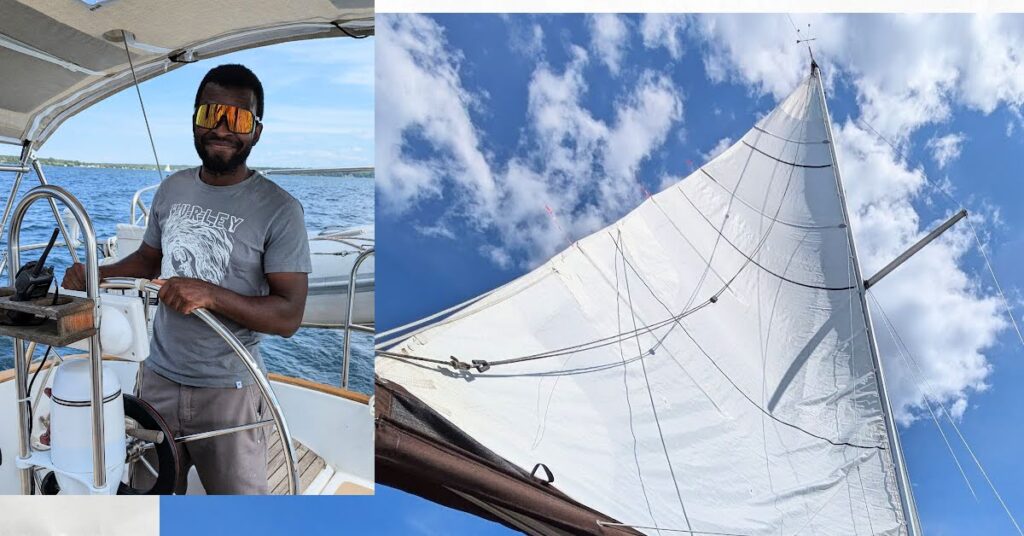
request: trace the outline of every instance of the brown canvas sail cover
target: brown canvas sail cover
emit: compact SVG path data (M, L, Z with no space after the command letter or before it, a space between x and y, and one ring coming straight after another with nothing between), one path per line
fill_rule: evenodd
M555 482L549 483L543 468L538 468L535 476L509 463L467 435L399 385L378 378L375 387L376 436L375 441L376 458L375 477L377 483L403 490L441 504L501 523L511 528L535 535L563 536L581 534L610 535L640 534L631 529L598 525L598 521L616 523L613 519L573 501L556 488L557 475L553 475Z

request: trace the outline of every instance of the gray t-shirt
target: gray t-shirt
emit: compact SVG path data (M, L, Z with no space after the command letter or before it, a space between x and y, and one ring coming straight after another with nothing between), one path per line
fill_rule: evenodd
M269 295L269 286L265 274L279 272L311 272L310 252L301 204L287 192L257 172L238 184L227 186L212 186L201 181L198 168L178 171L163 181L153 199L149 223L144 236L145 243L162 251L161 279L177 276L201 279L246 296ZM182 315L160 304L155 317L148 366L161 375L184 385L203 387L238 387L253 383L252 377L225 341L200 319L192 315ZM258 348L260 335L222 316L217 316L252 353L263 371L265 367Z

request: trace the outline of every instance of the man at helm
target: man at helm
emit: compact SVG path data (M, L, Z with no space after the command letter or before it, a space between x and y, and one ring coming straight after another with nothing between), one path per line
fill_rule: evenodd
M162 284L148 359L144 363L138 392L163 417L175 438L264 420L263 400L250 374L225 341L191 312L201 307L215 314L251 352L265 373L265 366L259 351L260 332L290 337L300 325L307 294L307 279L311 264L302 206L291 195L245 163L262 132L263 88L256 76L242 65L221 65L208 72L197 89L192 126L195 147L203 165L178 172L164 180L154 196L149 221L141 247L117 263L100 267L100 277L158 278ZM194 465L207 494L267 494L267 439L263 427L179 444L180 472L175 493L185 493L188 469ZM85 289L85 266L79 263L67 270L62 284L66 289ZM135 476L146 479L145 471L136 467Z

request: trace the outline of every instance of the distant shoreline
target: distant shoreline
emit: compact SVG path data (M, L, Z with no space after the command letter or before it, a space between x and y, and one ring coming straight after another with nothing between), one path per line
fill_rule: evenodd
M97 163L51 158L39 158L39 163L45 166L93 168L139 170L158 171L157 165L152 164ZM308 175L338 177L353 177L374 178L374 171L345 172L338 170L321 171L314 169L289 169L287 175ZM0 164L19 164L17 156L0 155ZM167 167L172 172L195 167L194 165L168 165ZM272 170L281 168L257 167L259 171Z

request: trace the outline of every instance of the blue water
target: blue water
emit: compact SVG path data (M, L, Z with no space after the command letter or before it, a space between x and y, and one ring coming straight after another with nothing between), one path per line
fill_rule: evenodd
M136 190L160 182L156 171L145 171L99 168L43 167L48 183L63 187L79 199L90 216L100 243L114 234L116 223L127 223L132 195ZM318 232L325 227L343 227L374 224L374 181L370 178L347 178L274 175L270 178L288 191L304 206L307 229ZM266 335L261 346L269 371L340 386L343 336L340 330L301 328L291 339ZM354 333L352 340L352 358L350 372L350 389L366 393L373 393L372 334ZM22 226L21 245L47 241L55 225L51 210L45 201L38 201L31 206ZM59 281L70 262L70 256L66 249L56 247L46 263L54 265ZM11 368L13 364L13 350L10 338L0 337L0 370ZM8 196L12 182L10 178L0 182L0 211ZM39 182L34 174L23 179L18 198ZM38 258L39 250L22 253L22 263ZM6 228L0 246L6 252ZM5 273L0 285L10 286ZM148 207L152 196L150 192L144 198ZM79 248L79 256L84 260L84 248ZM339 308L346 306L340 301Z

